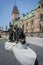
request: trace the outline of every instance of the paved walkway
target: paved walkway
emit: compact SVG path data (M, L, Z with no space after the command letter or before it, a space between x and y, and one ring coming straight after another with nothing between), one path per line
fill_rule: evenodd
M14 56L12 52L8 51L5 50L5 42L8 40L1 40L0 43L0 65L21 65ZM38 65L43 65L43 47L35 45L34 46L31 42L29 45L29 47L35 51L37 55ZM43 41L43 40L41 41L42 43ZM32 38L27 38L30 39ZM37 65L36 63L35 65Z
M8 41L4 39L0 41L0 65L21 65L17 60L14 55L13 52L9 51L6 51L5 48L5 42Z
M27 43L32 44L39 46L42 46L43 48L43 38L33 37L26 37L26 39Z

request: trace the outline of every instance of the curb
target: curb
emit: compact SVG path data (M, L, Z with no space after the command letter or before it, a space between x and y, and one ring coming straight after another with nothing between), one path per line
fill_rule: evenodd
M43 47L43 38L33 37L27 37L26 39L27 43L39 46Z

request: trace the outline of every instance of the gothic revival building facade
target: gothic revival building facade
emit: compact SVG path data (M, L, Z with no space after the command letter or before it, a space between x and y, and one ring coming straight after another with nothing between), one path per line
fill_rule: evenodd
M40 1L36 9L32 10L31 12L26 14L27 15L23 14L20 18L19 16L19 12L17 6L15 5L12 12L12 24L17 25L21 27L24 26L24 31L27 35L28 34L32 36L33 33L38 33L38 36L40 32L43 32L43 0L40 0Z

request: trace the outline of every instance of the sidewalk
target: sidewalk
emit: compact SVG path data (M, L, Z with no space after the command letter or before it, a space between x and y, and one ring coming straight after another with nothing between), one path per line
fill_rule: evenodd
M35 37L26 37L26 42L30 44L32 44L43 47L43 38Z
M5 38L0 38L0 40L4 39Z
M0 39L1 40L5 39L5 40L9 38L5 38L3 37L1 38Z

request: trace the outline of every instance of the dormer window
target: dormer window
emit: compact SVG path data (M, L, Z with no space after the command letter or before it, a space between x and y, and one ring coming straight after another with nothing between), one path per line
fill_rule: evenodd
M25 14L23 14L23 17L25 17Z

